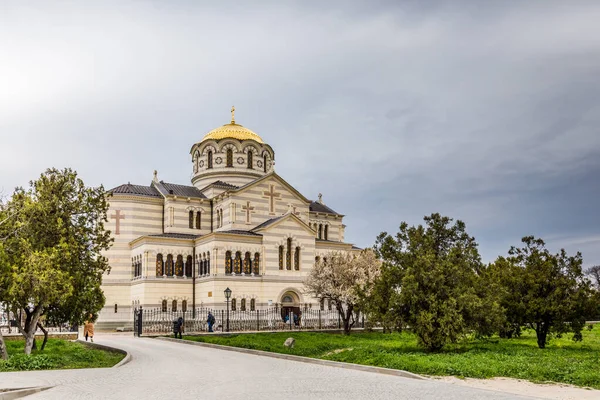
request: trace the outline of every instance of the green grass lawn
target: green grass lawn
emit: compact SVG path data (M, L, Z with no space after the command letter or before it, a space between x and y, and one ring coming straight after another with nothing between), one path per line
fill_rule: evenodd
M31 356L27 357L23 352L24 348L24 341L20 340L16 341L6 341L9 357L8 361L0 360L0 372L9 371L46 370L47 369L70 369L87 368L110 367L114 366L124 358L124 354L98 349L90 348L80 343L57 339L49 339L43 352L33 350ZM38 346L41 346L41 341L38 341Z
M525 379L536 382L553 381L600 389L600 325L591 331L585 330L583 342L573 342L570 335L557 339L552 339L546 349L538 349L534 331L525 331L521 338L513 339L501 339L496 337L486 340L467 340L461 343L448 346L440 353L428 353L418 347L416 338L412 333L386 334L375 332L354 332L349 336L331 333L295 332L232 335L228 336L187 336L183 338L190 340L338 361L405 370L419 374L478 378L507 377ZM288 336L296 339L295 348L289 351L282 344Z

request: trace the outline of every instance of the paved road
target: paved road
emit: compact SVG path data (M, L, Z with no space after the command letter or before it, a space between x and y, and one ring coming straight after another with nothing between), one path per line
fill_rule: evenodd
M57 386L52 389L32 395L27 399L172 399L261 399L462 399L487 399L491 400L531 398L432 381L419 380L271 358L150 339L137 339L130 336L98 336L96 342L128 350L132 356L132 361L120 368L0 373L0 389L48 385Z

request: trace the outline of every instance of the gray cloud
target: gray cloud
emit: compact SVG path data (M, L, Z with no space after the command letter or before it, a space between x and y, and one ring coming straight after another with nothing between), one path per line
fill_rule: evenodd
M268 2L225 6L211 2L116 2L4 3L0 6L0 164L4 192L24 184L49 166L73 166L89 184L149 183L155 168L164 180L189 183L191 167L188 151L208 130L227 122L229 106L235 104L239 122L258 132L276 151L277 171L310 198L323 191L327 204L347 215L347 240L369 247L380 230L395 232L401 220L418 223L425 214L438 211L465 220L480 243L484 259L490 260L529 233L547 238L552 249L582 250L586 264L600 263L600 215L595 208L600 190L597 177L600 170L600 82L597 78L600 71L600 5L595 2L483 2L442 2L294 3Z

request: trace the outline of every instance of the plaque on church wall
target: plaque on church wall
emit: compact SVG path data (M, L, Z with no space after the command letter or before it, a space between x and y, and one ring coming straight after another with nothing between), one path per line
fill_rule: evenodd
M221 157L217 157L215 160L216 165L217 164L221 164L222 163L222 159Z
M244 164L244 158L242 157L238 157L237 159L237 163L241 165Z
M199 165L201 168L204 167L204 160L201 160L199 163Z

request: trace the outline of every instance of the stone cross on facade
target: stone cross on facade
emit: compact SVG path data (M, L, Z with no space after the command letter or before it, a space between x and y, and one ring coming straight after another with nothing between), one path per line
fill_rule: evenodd
M263 192L263 197L265 197L269 198L270 202L269 203L269 211L270 213L274 213L275 203L275 198L280 196L282 194L274 192L274 185L270 185L270 191L268 192Z
M253 211L255 207L251 207L250 205L250 201L247 201L246 205L242 205L242 209L246 212L246 222L248 225L251 221L250 220L252 209Z
M111 219L115 219L116 220L115 235L119 235L120 233L120 221L121 219L125 219L125 216L121 214L121 211L119 210L115 210L116 214L115 215L111 215Z

